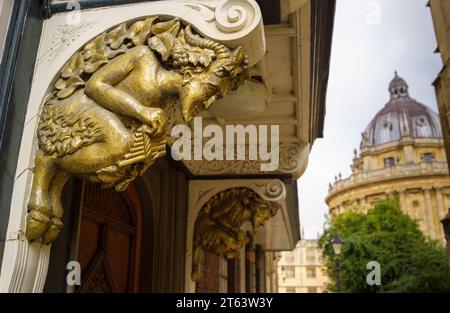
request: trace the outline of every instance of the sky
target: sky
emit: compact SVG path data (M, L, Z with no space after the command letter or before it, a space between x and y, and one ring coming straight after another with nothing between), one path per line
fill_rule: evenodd
M324 199L328 192L328 183L334 181L334 176L341 172L344 179L352 173L350 167L354 149L359 147L362 133L373 117L389 99L388 85L394 76L395 69L408 83L410 96L437 111L436 99L432 83L442 67L440 56L434 53L437 46L430 10L426 5L427 0L337 0L326 108L324 138L316 140L312 148L307 169L298 182L300 221L306 239L315 239L322 231L328 209Z

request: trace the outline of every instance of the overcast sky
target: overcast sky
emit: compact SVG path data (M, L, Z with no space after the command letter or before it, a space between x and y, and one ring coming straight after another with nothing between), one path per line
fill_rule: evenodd
M328 183L334 180L334 176L341 172L344 178L351 174L350 166L353 155L353 149L359 147L362 132L375 114L380 110L389 99L388 86L396 69L409 85L410 96L437 111L436 100L432 83L441 68L441 60L438 54L433 53L437 46L430 11L426 4L427 0L337 0L337 4L326 109L324 138L316 140L311 153L308 168L299 181L300 220L306 239L314 239L322 229L328 209L324 201L328 191Z

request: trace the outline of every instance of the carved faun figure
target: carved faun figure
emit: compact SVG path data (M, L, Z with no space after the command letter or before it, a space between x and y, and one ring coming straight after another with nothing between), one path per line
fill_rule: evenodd
M247 222L251 224L253 231L264 225L264 223L276 214L281 207L280 203L267 201L263 199L254 191L248 188L242 187L225 190L213 196L202 208L198 215L195 225L192 270L191 276L194 281L198 281L203 277L205 269L205 251L212 252L228 259L234 258L240 250L246 244L248 239L246 233L243 229L243 225Z
M164 156L167 139L167 115L166 106L170 103L177 103L185 122L189 123L193 116L206 109L216 100L236 88L248 77L247 58L241 47L231 50L222 44L201 37L193 33L190 26L185 26L178 20L161 21L158 17L151 17L129 25L123 24L108 32L99 35L73 56L62 70L60 77L44 102L37 133L39 148L36 154L33 184L28 205L26 235L29 241L42 239L42 243L51 243L57 236L62 226L63 209L60 198L64 185L71 174L123 191L135 177L141 174L159 157Z

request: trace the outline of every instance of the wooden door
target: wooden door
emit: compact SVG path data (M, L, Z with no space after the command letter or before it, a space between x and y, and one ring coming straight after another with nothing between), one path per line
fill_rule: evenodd
M79 232L78 257L81 267L81 286L75 291L80 292L137 292L139 288L140 255L141 235L141 212L142 208L138 194L132 183L125 192L115 192L113 188L103 189L97 184L84 183L81 202L81 216Z

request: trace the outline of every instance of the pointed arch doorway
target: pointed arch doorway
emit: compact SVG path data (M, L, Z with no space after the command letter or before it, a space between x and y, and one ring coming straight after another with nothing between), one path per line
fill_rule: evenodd
M82 277L81 285L75 288L75 292L139 292L139 287L142 231L142 205L135 185L131 184L125 192L115 192L113 188L103 189L97 184L83 182L80 204L79 237L77 253L77 259L80 264Z
M63 218L65 226L59 237L52 246L45 289L48 292L183 292L185 287L185 268L188 180L186 175L165 158L157 161L147 173L137 179L123 192L115 192L113 188L103 189L99 185L75 179L68 184L63 197L67 211ZM66 280L69 271L66 266L72 261L79 261L81 268L81 286L68 286Z

